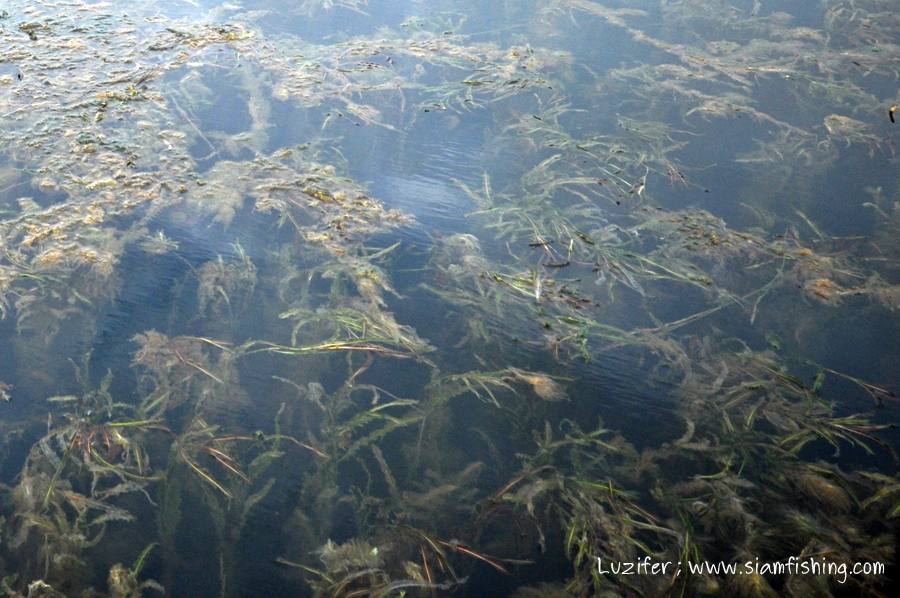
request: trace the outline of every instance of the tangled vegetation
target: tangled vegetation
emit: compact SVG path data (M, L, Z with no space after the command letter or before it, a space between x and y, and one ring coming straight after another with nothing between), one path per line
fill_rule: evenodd
M895 150L900 17L887 0L834 0L791 14L760 0L678 2L567 0L497 3L509 26L487 35L470 2L410 3L397 20L363 35L353 19L397 17L381 1L305 1L286 10L275 3L113 2L12 0L0 13L0 427L0 591L10 596L278 595L345 596L433 596L467 593L520 596L885 596L896 583L900 479L897 473L897 311L900 306L900 191ZM633 562L648 558L661 562L778 562L792 557L888 565L879 575L660 574L624 576L601 571L596 561ZM426 148L466 139L463 166L434 175L453 204L445 223L419 204L440 204L439 195L403 202L401 186L370 180L382 168L390 180L428 176ZM347 29L319 38L294 32L341 17Z

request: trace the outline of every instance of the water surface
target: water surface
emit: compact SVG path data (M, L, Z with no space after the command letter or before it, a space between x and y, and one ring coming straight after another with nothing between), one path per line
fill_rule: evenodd
M9 595L341 596L886 595L895 584L900 481L896 478L900 224L896 149L900 17L890 1L759 2L313 0L295 3L168 0L144 2L10 1L0 13L0 513L0 572ZM842 566L884 564L878 575L818 576L789 571L627 576L598 572L596 562L783 562L791 556Z

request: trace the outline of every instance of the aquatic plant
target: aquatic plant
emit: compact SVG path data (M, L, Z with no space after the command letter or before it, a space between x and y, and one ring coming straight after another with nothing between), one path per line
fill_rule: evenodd
M895 574L853 577L839 588L824 576L695 573L624 576L599 571L595 561L777 561L792 556L895 564L898 500L893 349L886 341L870 364L848 359L843 347L870 329L890 340L900 299L897 256L900 225L893 141L898 18L887 0L840 0L809 8L801 20L771 3L551 1L496 4L510 26L482 31L485 15L405 8L396 14L366 0L307 0L294 6L176 3L12 2L0 12L0 149L8 165L0 169L0 391L0 589L11 596L308 593L319 596L432 596L497 588L510 595L885 595ZM424 172L453 200L453 215L430 215L432 186L403 197ZM450 173L431 168L451 138L467 140ZM364 35L352 13L363 13L386 26ZM330 19L347 17L347 33L324 35ZM598 38L629 50L621 54L595 52ZM310 31L308 40L294 34L294 18ZM828 198L840 178L841 204Z

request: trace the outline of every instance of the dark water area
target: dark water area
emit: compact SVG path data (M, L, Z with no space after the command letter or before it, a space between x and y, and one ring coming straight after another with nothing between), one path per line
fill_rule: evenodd
M886 596L898 585L900 344L900 184L898 164L900 12L887 0L594 1L304 0L297 2L14 0L0 8L0 593L10 596L512 596ZM622 563L668 564L668 571L621 572Z

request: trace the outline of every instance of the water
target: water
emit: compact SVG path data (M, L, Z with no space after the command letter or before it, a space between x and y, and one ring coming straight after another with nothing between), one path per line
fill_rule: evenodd
M10 1L0 14L0 353L0 574L10 595L336 596L885 595L896 583L898 322L900 295L896 104L898 18L892 2L593 2L340 1L99 3ZM784 563L791 557L831 564L834 575L749 570L626 576L596 566L648 558L657 563ZM840 575L856 562L884 565L876 575Z

